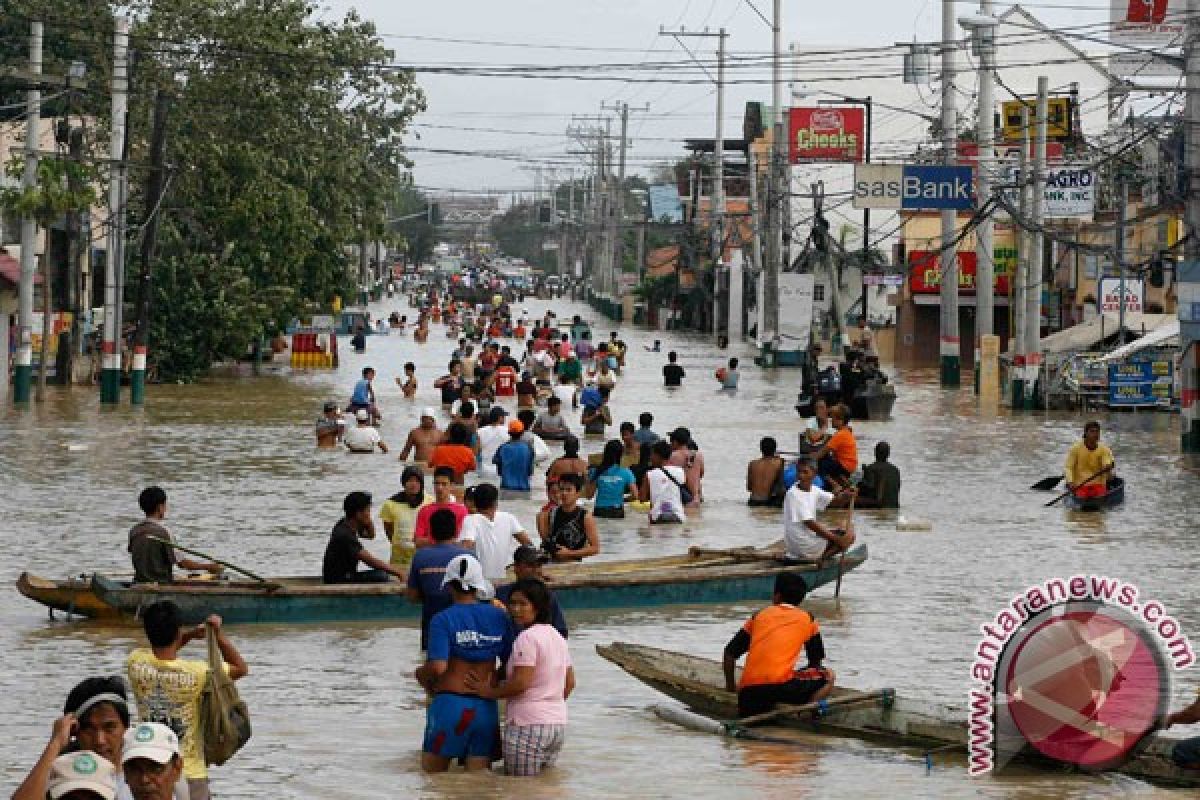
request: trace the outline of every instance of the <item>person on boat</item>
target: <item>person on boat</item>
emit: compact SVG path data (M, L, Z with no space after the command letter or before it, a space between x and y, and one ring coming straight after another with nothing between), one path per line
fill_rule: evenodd
M29 774L12 796L12 800L45 800L47 792L55 790L54 775L64 775L63 771L54 765L65 755L93 754L114 765L120 765L126 731L130 725L129 699L125 682L118 676L88 678L75 685L67 695L62 715L53 725L51 737L42 755ZM133 796L118 769L114 774L113 796L127 800ZM188 800L188 786L181 774L174 785L173 800Z
M508 424L509 441L500 446L492 459L500 477L500 488L509 491L530 492L529 480L533 474L535 461L533 447L522 439L526 429L520 420L514 420Z
M476 675L484 682L490 682L497 667L507 661L515 635L508 615L490 602L494 590L478 560L472 555L459 555L447 564L443 580L452 600L451 606L435 615L430 622L426 661L416 670L415 677L422 687L435 695L427 710L421 762L422 769L427 772L445 772L454 760L463 759L468 771L489 770L493 752L498 744L499 718L496 700L483 697L466 683L471 675Z
M365 409L373 422L382 419L382 415L379 411L373 386L373 381L376 373L373 367L363 367L362 378L355 384L347 411L354 412Z
M622 465L626 449L620 440L610 440L605 446L600 464L590 470L586 490L586 496L594 499L593 513L596 518L619 519L625 518L624 505L627 496L636 496L637 488L636 480L631 470Z
M400 454L400 461L409 461L410 455L415 462L428 462L435 447L442 442L445 435L437 426L436 413L432 407L425 407L421 412L418 426L410 430Z
M760 458L750 461L747 467L746 488L749 493L748 505L754 507L768 506L773 507L782 507L785 493L783 474L785 467L785 460L777 454L777 441L772 437L765 437L760 440Z
M407 399L412 399L415 395L418 389L418 382L416 378L416 368L414 362L406 362L403 367L404 373L404 379L397 377L396 380L397 384L401 389L403 396Z
M544 563L548 560L548 556L538 548L521 545L513 555L513 571L517 582L524 580L535 580L547 583L548 579L543 568ZM552 590L548 589L550 610L550 623L565 640L569 635L568 626L560 606ZM496 601L507 607L511 595L516 585L515 582L496 587Z
M822 397L817 397L813 402L812 407L813 415L807 422L804 431L801 436L801 452L810 453L818 451L827 444L834 431L831 423L827 401Z
M664 380L664 385L669 388L681 387L683 378L686 376L685 370L677 363L678 359L678 354L674 351L668 352L668 364L662 368L662 372Z
M435 615L451 605L452 600L444 585L443 580L447 565L460 555L468 555L469 551L455 544L461 519L449 508L440 508L429 515L429 531L432 541L430 545L419 549L413 557L406 579L406 594L410 601L422 604L420 646L423 651L427 648L429 624Z
M534 427L535 432L545 439L552 441L563 441L570 437L570 432L568 424L562 413L562 402L559 396L550 396L547 401L547 412L540 415Z
M1067 455L1064 470L1064 478L1067 488L1081 499L1102 497L1107 491L1108 481L1112 478L1115 468L1115 460L1111 450L1105 445L1100 443L1100 424L1095 420L1085 423L1083 439L1072 446Z
M390 575L402 581L406 576L406 570L392 565L379 559L366 550L360 539L374 539L376 535L371 512L372 497L368 492L355 491L346 495L343 502L344 516L334 527L323 558L322 578L325 584L367 583L387 583ZM359 571L358 566L360 562L370 568Z
M507 699L503 745L505 774L516 776L534 776L555 765L564 745L567 723L566 702L576 685L574 672L566 640L551 623L551 595L545 584L537 579L523 579L512 585L507 605L514 626L519 629L505 666L505 679L497 683L476 672L467 677L466 685L484 698Z
M777 704L801 705L825 699L833 692L836 674L821 665L826 656L818 623L813 615L800 607L807 593L807 586L802 575L784 571L776 576L771 606L758 612L748 620L726 645L723 656L726 691L737 693L738 715L743 718L771 711ZM745 654L746 662L740 680L736 678L736 663ZM808 664L797 670L797 661L803 649Z
M873 332L865 316L860 319L853 344L862 354L865 360L873 356L877 356Z
M475 556L483 566L484 576L490 581L503 580L507 568L512 562L513 553L521 545L531 545L532 541L522 525L512 513L498 510L499 490L489 482L475 485L473 495L477 510L464 520L460 536L461 545L474 551Z
M419 466L407 466L401 476L401 491L384 501L380 509L380 519L383 524L385 533L391 545L389 563L400 569L407 569L416 548L415 539L416 520L420 509L434 501L434 497L424 492L424 472Z
M167 584L173 581L173 568L177 566L184 570L203 571L218 575L225 569L220 564L180 556L175 551L171 534L163 523L167 513L167 494L160 486L150 486L139 494L138 503L146 518L131 528L128 539L128 550L131 555L134 572L134 583L158 583Z
M315 431L317 446L324 449L333 448L341 442L345 429L345 421L335 402L330 401L324 403L322 416L316 420Z
M727 367L716 370L716 379L721 384L720 388L724 390L737 390L740 375L738 369L739 360L736 358L729 359Z
M655 339L652 346L644 346L644 349L649 352L661 352L661 340Z
M692 498L686 504L690 507L698 507L703 500L702 483L705 472L703 454L694 445L689 428L680 427L669 434L669 441L672 453L668 463L681 468L685 472L687 488Z
M609 389L601 387L598 391L598 398L592 400L584 406L581 418L581 422L585 434L596 435L603 435L607 426L612 424L611 412L608 406Z
M651 524L679 524L686 521L684 496L686 475L682 468L667 464L672 455L670 442L661 440L652 445L644 445L643 449L649 447L649 465L644 473L639 486L639 501L650 503L649 520Z
M830 422L834 432L827 443L816 453L817 469L818 473L827 484L834 487L847 485L858 466L857 443L849 422L850 415L848 407L841 403L830 410Z
M432 544L431 529L432 514L440 510L448 510L455 516L455 539L457 539L463 521L469 513L467 506L457 500L452 491L455 481L455 474L453 468L446 466L441 466L434 469L433 478L434 497L432 502L422 507L417 513L414 530L414 545L419 549Z
M899 496L901 481L899 470L889 462L890 452L890 443L881 440L875 447L875 462L863 468L863 481L858 486L857 504L861 507L892 509L899 508Z
M814 561L821 563L826 559L849 548L855 540L855 533L838 528L828 528L817 520L817 513L831 506L847 505L856 492L853 488L846 489L836 495L814 486L815 468L811 460L803 459L798 463L796 483L786 492L783 507L785 558L798 561Z
M661 437L652 429L654 418L652 414L648 412L643 412L639 415L638 422L638 428L634 434L634 438L640 445L653 444L658 441Z
M235 682L249 674L250 669L236 647L226 636L219 615L210 615L204 624L184 627L180 607L169 599L150 604L142 612L143 627L150 647L135 649L127 659L127 676L138 706L138 716L141 721L166 725L178 738L183 771L191 800L209 800L209 792L202 718L202 699L211 674L208 660L180 659L179 652L189 642L206 640L208 627L212 628L228 676ZM132 756L127 735L122 757L126 765ZM132 785L134 781L126 768L126 778Z
M1178 768L1189 770L1200 770L1200 737L1193 737L1177 741L1171 750L1171 759ZM1162 728L1168 729L1175 725L1191 725L1200 722L1200 692L1197 699L1185 708L1166 716Z
M388 448L377 428L372 425L368 410L362 409L355 412L356 425L345 432L343 436L343 442L350 452L358 454L371 454L377 448L384 453L388 453Z
M557 481L559 493L558 505L538 516L538 528L542 549L555 561L578 561L601 552L595 518L584 508L577 504L583 484L582 478L575 474L560 475Z
M445 441L435 447L429 458L429 466L433 468L442 467L448 467L452 469L454 474L454 484L463 485L465 473L476 468L476 460L474 452L468 444L469 436L467 429L461 422L456 422L447 427Z
M577 437L568 435L563 441L563 455L552 461L547 471L546 478L547 482L557 481L560 476L568 474L573 474L585 479L588 471L588 463L579 455L580 447L580 442Z
M521 409L517 414L518 420L522 423L524 430L521 439L528 444L533 450L535 464L540 464L549 459L550 451L544 440L533 430L537 420L537 413L531 409Z
M814 342L809 346L806 358L802 367L802 384L801 388L802 402L811 402L818 396L818 383L820 371L819 362L822 349L818 343Z
M441 402L443 409L448 411L454 402L458 399L464 382L463 375L463 362L453 358L448 365L448 373L434 380L433 387L440 390L441 396Z

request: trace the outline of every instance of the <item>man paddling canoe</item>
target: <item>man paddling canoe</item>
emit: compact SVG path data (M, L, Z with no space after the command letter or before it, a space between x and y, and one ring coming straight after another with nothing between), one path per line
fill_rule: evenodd
M739 717L746 717L769 711L778 703L801 705L827 698L833 692L835 676L832 670L821 667L825 654L819 626L812 615L799 607L806 595L807 587L802 576L785 572L776 576L772 605L751 617L725 647L723 663L727 691L737 691ZM743 654L748 657L739 683L736 679L736 662ZM809 665L797 671L796 662L803 648Z
M1115 467L1114 456L1108 447L1100 443L1100 424L1094 420L1085 423L1083 439L1072 446L1067 455L1064 470L1064 478L1067 488L1071 490L1076 497L1083 499L1103 497L1107 490L1108 481L1112 478Z

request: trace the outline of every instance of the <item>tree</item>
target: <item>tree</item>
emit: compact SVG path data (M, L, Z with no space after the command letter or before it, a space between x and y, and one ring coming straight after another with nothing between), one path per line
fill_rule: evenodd
M539 221L539 206L531 203L517 203L491 221L490 231L500 250L505 255L523 258L527 263L542 269L548 269L556 263L556 255L543 249L544 242L557 236L554 228Z
M436 218L434 204L428 197L411 185L403 183L397 186L393 197L389 204L389 230L398 245L403 249L410 264L427 263L432 260L434 248L438 240L440 220Z

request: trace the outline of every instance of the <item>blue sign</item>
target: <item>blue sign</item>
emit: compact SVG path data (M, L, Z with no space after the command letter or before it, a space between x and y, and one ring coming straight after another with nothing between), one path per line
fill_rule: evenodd
M1171 404L1173 391L1173 363L1169 357L1155 358L1144 356L1109 365L1109 406L1154 406Z
M975 204L973 181L973 169L969 166L894 165L856 164L853 203L854 207L893 210L972 210Z

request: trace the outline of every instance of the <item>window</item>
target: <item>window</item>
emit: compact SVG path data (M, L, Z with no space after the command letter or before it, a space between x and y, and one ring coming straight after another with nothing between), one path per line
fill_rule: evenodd
M822 284L814 284L814 302L825 302L825 286Z

